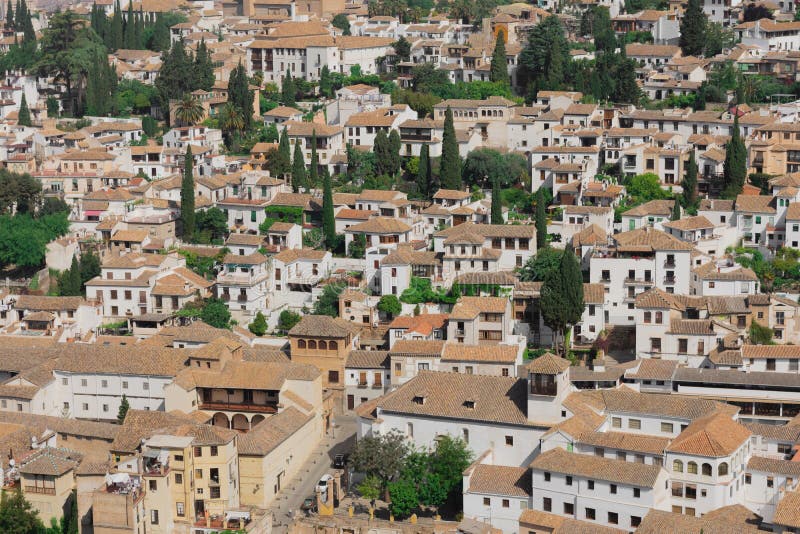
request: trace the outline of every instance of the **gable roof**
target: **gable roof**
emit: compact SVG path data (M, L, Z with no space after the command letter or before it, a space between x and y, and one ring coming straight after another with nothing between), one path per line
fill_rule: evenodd
M636 463L613 459L569 452L560 448L555 448L539 455L531 464L531 470L536 471L545 471L602 480L617 483L640 487L653 488L662 470L661 466Z
M733 454L751 436L751 432L744 426L736 422L728 414L713 414L709 416L697 419L688 425L667 448L670 452L676 452L707 457L724 457Z

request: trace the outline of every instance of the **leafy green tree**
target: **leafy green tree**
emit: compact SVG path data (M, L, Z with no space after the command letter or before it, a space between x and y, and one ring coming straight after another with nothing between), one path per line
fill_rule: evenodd
M228 223L227 218L223 211L216 207L212 207L204 210L195 211L195 232L194 237L195 241L203 243L213 243L222 241L228 233Z
M331 21L331 25L341 30L343 35L347 36L351 35L351 29L349 20L344 13L338 13Z
M658 175L651 173L646 173L628 178L625 184L628 195L632 198L634 205L636 205L653 200L667 199L671 197L670 193L662 188L660 182Z
M286 75L284 76L281 87L281 98L283 106L296 107L296 96L297 88L289 70L287 69Z
M418 491L413 482L407 479L403 478L388 484L388 490L391 500L390 509L393 515L398 518L404 518L410 515L419 505L419 496Z
M366 238L364 234L357 234L353 236L353 239L350 243L348 253L349 257L359 259L364 259L366 250Z
M614 89L611 95L615 102L638 104L642 98L642 92L638 84L636 77L636 71L637 65L634 60L627 58L624 46L621 46L621 52L616 60L615 77Z
M732 48L736 41L733 31L729 28L724 27L721 23L715 22L707 22L705 33L704 53L705 57L712 57L722 53L724 49L728 49Z
M448 106L445 115L444 128L442 140L442 153L440 167L440 176L441 186L446 189L460 190L462 185L461 174L462 164L455 132L452 109Z
M278 150L271 154L269 161L269 169L271 174L277 177L283 178L291 172L292 168L291 151L287 128L284 127L280 135Z
M723 166L723 183L724 185L723 196L732 199L741 193L743 187L745 182L747 172L746 163L746 149L741 134L739 126L738 113L734 116L733 130L731 138L726 146L726 154Z
M320 94L325 97L329 98L333 97L334 92L333 89L333 84L329 68L325 65L323 66L320 74L319 89Z
M536 255L530 258L520 270L519 275L521 281L544 281L550 273L557 271L561 261L561 252L551 247L543 246L545 247L537 247L537 251Z
M350 458L353 469L368 476L376 477L380 482L381 489L386 497L388 485L398 477L404 465L405 459L410 452L407 440L403 434L396 430L365 437L357 441Z
M18 486L16 489L2 492L0 499L0 532L8 534L34 534L42 531L44 527L38 516L38 512L25 498L20 488Z
M768 345L773 344L773 331L768 327L760 324L754 320L751 324L749 331L750 343L757 345Z
M18 125L23 126L32 127L32 122L31 115L26 99L24 92L23 92L20 103L18 114Z
M277 328L280 332L286 333L298 323L300 322L301 318L300 314L297 313L290 310L283 310L279 316Z
M377 307L380 312L382 312L392 318L401 314L402 310L402 305L397 297L391 294L387 294L382 296L379 301Z
M206 300L205 304L199 317L207 324L216 328L230 328L231 320L231 315L227 306L221 299L211 298Z
M57 98L53 96L48 96L46 100L47 114L49 118L58 118L60 114L60 104Z
M421 196L425 199L430 199L435 188L432 169L431 160L429 153L429 148L428 144L422 144L420 151L420 155L418 168L417 183L418 190Z
M571 251L565 250L562 254L558 269L549 273L545 279L541 289L540 306L545 323L553 330L555 334L565 336L569 327L580 321L584 309L583 282L579 264L575 256Z
M308 183L306 171L306 166L303 153L301 147L302 141L298 139L294 146L294 152L292 164L292 186L294 191L297 192L308 188Z
M609 9L604 6L595 6L591 8L592 28L592 34L594 41L596 51L603 53L613 53L617 46L617 41L616 36L612 27Z
M705 42L707 22L707 17L702 8L702 4L700 0L689 0L686 10L680 24L680 33L679 44L685 56L702 56L705 46Z
M193 126L200 122L205 114L205 111L201 102L190 94L188 92L179 100L175 106L174 113L176 120L181 124L185 126Z
M80 267L77 258L73 256L70 268L66 270L59 276L58 283L59 294L62 296L80 296L82 293L81 288L82 284Z
M389 168L390 150L388 136L385 129L381 128L377 132L374 140L373 149L375 156L378 174L390 174Z
M565 79L565 74L570 61L569 48L562 25L557 16L551 15L540 22L529 34L528 43L520 54L520 80L527 85L531 94L535 94L539 90L544 89L557 90L561 88Z
M505 221L503 217L499 182L496 178L493 182L491 202L491 224L503 225Z
M237 106L228 100L223 106L218 115L218 122L220 129L222 129L226 144L229 150L235 152L239 152L239 142L242 132L245 128L245 121L241 111Z
M501 29L497 32L495 45L491 61L490 79L492 82L508 84L510 83L508 71L508 66L505 43L506 36L505 31Z
M256 316L254 320L248 325L248 329L255 335L260 337L266 334L267 328L267 324L266 319L262 312L258 311Z
M189 242L193 239L195 228L195 194L193 174L193 159L191 145L187 144L186 153L184 159L183 174L181 186L181 219L183 227L183 240Z
M338 301L339 296L346 286L342 283L330 283L325 286L320 296L313 306L313 313L316 315L327 315L333 317L338 317L339 313Z
M411 44L403 35L398 40L392 44L396 54L400 61L409 61L411 53Z
M323 181L322 224L326 245L331 249L338 240L335 225L335 218L333 200L332 187L330 174L326 166L323 172Z
M535 222L537 246L537 250L541 250L545 248L547 244L547 229L546 210L544 194L541 187L536 191L535 204Z
M358 493L365 499L371 502L379 498L381 494L381 484L379 479L374 476L367 476L357 487Z
M118 410L117 421L121 426L124 422L127 414L130 408L129 402L126 395L124 393Z
M682 198L684 207L691 213L695 213L698 200L697 194L698 172L698 168L695 157L695 151L691 149L689 160L686 167L686 173L682 182Z

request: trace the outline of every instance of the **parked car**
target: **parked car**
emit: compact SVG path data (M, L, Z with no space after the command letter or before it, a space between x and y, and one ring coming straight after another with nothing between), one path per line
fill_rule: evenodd
M311 512L314 510L316 503L316 497L307 497L303 502L301 506L301 510L307 513Z
M328 481L333 480L333 476L330 474L324 474L321 478L317 485L316 490L324 494L327 492L328 485Z
M347 458L346 455L342 454L336 454L333 461L333 467L337 469L344 469L347 462Z

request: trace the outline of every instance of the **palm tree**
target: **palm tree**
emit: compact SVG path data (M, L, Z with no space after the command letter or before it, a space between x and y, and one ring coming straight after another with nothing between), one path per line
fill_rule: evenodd
M194 125L200 122L203 118L205 114L205 110L200 101L189 94L185 94L177 104L174 111L176 119L183 125Z
M227 102L219 112L219 126L227 138L228 148L235 152L237 147L231 145L238 145L238 140L241 132L244 128L244 118L240 110L232 102Z

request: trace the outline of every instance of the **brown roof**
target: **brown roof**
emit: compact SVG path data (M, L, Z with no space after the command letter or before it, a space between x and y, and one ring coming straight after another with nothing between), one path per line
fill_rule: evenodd
M267 257L257 252L246 255L226 254L222 261L225 264L248 265L256 265L268 262L267 261Z
M54 367L55 370L74 373L118 374L171 377L177 375L183 368L188 355L185 351L152 346L132 345L123 345L115 346L112 351L106 346L95 344L65 344L60 348L58 360ZM102 365L97 364L102 361Z
M308 248L303 248L299 249L284 249L273 257L273 259L281 261L284 263L291 263L300 260L322 261L327 256L328 252L324 250L319 250Z
M735 204L736 211L758 213L775 213L776 211L772 205L773 201L773 197L764 195L746 195L742 194L737 196Z
M544 471L560 473L641 487L653 488L662 469L660 466L643 464L588 455L572 453L560 448L556 448L541 454L531 463L531 469L535 471Z
M600 525L593 522L577 520L562 516L529 508L524 510L519 518L520 530L525 530L521 527L544 527L544 531L553 534L622 534L628 531Z
M462 200L470 197L470 193L466 191L445 189L439 189L433 196L434 200L435 199Z
M661 231L646 227L630 231L615 234L612 238L617 244L619 250L631 249L653 251L665 250L686 251L690 251L693 247L689 244Z
M626 378L634 379L653 380L671 380L679 362L672 360L657 360L648 358L640 361L638 369L634 372L630 373L626 373Z
M637 534L661 534L670 533L693 534L746 534L759 532L756 526L733 523L724 518L712 519L705 517L697 517L652 509L644 518L636 530Z
M529 373L540 374L554 375L562 373L567 370L571 366L570 362L562 358L556 356L549 352L543 355L538 357L528 364L527 369Z
M526 414L527 404L527 381L508 377L469 375L461 373L446 373L427 371L420 371L418 375L381 399L378 405L382 411L412 415L427 416L515 425L530 425Z
M800 461L786 460L756 456L752 456L748 462L747 467L747 471L759 471L769 473L779 474L789 476L796 479L800 476Z
M58 477L77 467L82 458L81 454L69 450L47 447L36 451L22 461L19 467L19 471L24 474L54 476Z
M68 297L42 296L30 295L20 295L17 299L14 308L20 310L51 311L77 310L80 305L87 304L83 298L78 296Z
M456 320L461 319L469 320L475 318L481 313L505 313L509 302L507 298L503 297L480 297L462 296L452 309L451 314L451 318Z
M775 359L800 359L800 346L792 345L755 345L747 344L742 346L742 356L745 358L757 358L762 359L766 358Z
M710 457L722 457L732 455L752 434L747 428L736 422L727 414L712 414L712 415L695 420L668 446L667 451Z
M717 268L714 262L709 262L705 264L697 267L693 271L700 279L707 280L721 280L744 281L758 281L758 278L754 271L748 268L741 267L731 270L723 271Z
M596 224L592 224L572 236L572 244L575 249L585 245L603 244L607 242L608 237L606 232Z
M512 364L516 361L518 350L517 345L466 345L458 343L446 343L444 347L444 351L441 358L442 361L460 361L494 363L505 363Z
M419 355L440 357L443 351L445 342L433 340L411 340L399 339L393 346L389 353L390 356Z
M687 231L710 228L715 226L705 217L701 215L699 216L685 217L676 221L663 222L663 226L677 229L683 231Z
M288 333L289 336L340 338L345 338L356 333L360 327L340 318L335 318L325 315L305 315L301 319Z
M386 217L375 217L367 221L350 226L345 231L349 233L364 233L387 234L401 234L410 232L411 228L405 223L397 219Z
M512 238L522 238L535 239L535 226L531 225L505 225L477 224L469 222L435 232L434 236L439 237L448 237L455 234L466 233L473 233L488 238L498 237L503 238L507 237Z
M306 415L293 407L289 407L279 413L260 422L247 433L239 436L238 443L238 454L245 456L265 456L298 431L314 418L313 414Z
M350 368L372 369L389 368L389 360L388 351L354 350L352 350L348 355L345 367Z
M669 217L672 212L675 200L651 200L635 207L622 213L625 216L642 216L659 215Z
M639 434L619 432L598 432L584 432L577 438L579 442L592 446L658 455L662 455L670 441L668 438L664 438Z
M513 467L494 465L478 464L473 467L467 491L471 493L518 497L529 497L531 493L531 470L524 467Z
M601 283L583 283L584 304L603 304L605 295L605 286Z

